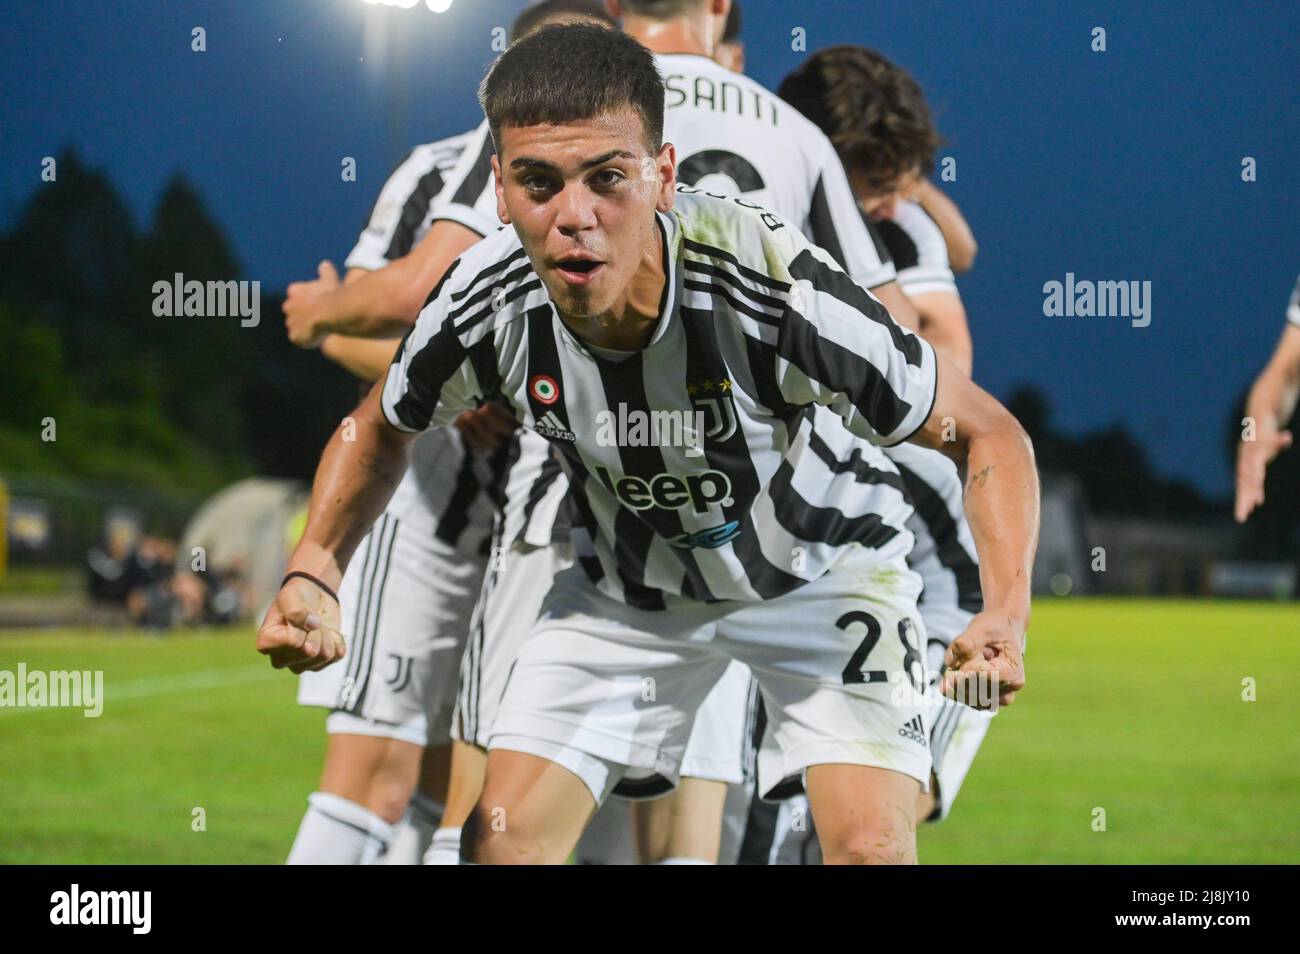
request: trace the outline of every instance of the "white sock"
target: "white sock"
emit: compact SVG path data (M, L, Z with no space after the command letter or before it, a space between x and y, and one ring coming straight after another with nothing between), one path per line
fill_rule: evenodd
M349 865L370 864L386 850L393 836L394 827L363 806L333 794L317 792L309 796L309 807L303 818L286 864L294 865Z
M418 865L428 849L442 817L445 805L418 790L413 797L408 811L400 823L387 853L380 863L388 865Z
M439 828L434 834L430 846L424 856L424 865L460 865L460 847L461 827Z

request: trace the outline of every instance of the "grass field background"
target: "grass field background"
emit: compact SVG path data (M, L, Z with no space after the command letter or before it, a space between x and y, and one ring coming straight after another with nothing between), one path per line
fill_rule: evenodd
M1074 600L1037 603L1027 657L1029 688L994 723L949 821L921 830L921 859L931 863L1294 863L1300 861L1300 698L1289 677L1300 671L1300 607L1280 604ZM0 709L0 863L282 863L309 794L316 786L324 740L324 712L296 706L294 677L271 669L254 651L250 627L159 636L71 631L0 633L0 669L104 670L106 701L102 717L86 719L79 710ZM1243 678L1255 679L1257 701L1243 701ZM195 807L206 812L206 831L191 830ZM1096 808L1105 809L1106 831L1092 830Z

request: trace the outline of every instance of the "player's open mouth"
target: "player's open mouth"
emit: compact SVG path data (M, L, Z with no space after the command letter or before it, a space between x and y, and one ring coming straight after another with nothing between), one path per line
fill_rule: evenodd
M584 285L592 281L603 265L601 261L579 258L567 258L556 261L556 269L570 285Z

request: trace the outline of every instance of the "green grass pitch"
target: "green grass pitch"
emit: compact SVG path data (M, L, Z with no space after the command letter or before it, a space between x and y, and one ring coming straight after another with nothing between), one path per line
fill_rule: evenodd
M1300 670L1300 608L1278 604L1076 600L1039 602L1030 636L1027 690L994 723L950 820L920 832L921 860L942 863L1292 863L1300 861L1300 703L1288 677ZM155 636L69 631L0 634L0 670L103 669L107 698L101 718L84 718L79 710L0 708L0 863L282 863L320 769L324 714L295 705L293 676L272 670L254 651L251 629ZM1243 701L1243 679L1254 679L1256 701ZM194 831L195 808L204 810L205 830ZM1104 810L1105 831L1094 830L1098 809Z

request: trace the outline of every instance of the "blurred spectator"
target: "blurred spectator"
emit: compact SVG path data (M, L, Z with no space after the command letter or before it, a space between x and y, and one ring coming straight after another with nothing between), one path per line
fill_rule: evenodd
M151 629L167 629L188 625L228 623L249 616L253 609L243 566L236 560L231 566L194 572L187 567L177 567L175 542L164 538L144 536L134 546L128 535L113 533L103 546L88 553L90 595L96 600L123 605L137 624Z

